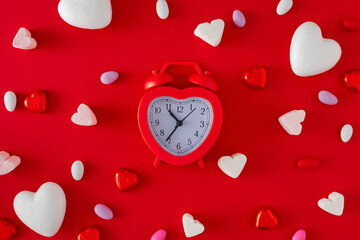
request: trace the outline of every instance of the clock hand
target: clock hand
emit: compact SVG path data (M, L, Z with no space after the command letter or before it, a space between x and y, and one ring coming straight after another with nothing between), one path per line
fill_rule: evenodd
M190 117L190 113L191 115L196 109L195 107L192 111L181 120L181 124L189 115Z
M170 138L174 133L180 125L177 123L174 129L166 139L165 141L168 141Z
M167 111L170 113L171 117L172 117L176 120L177 124L181 121L180 120L179 121L175 115L174 115L170 109Z

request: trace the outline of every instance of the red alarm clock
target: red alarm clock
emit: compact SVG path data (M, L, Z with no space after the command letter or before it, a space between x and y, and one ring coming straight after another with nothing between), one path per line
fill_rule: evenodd
M146 91L140 102L138 112L138 122L141 133L145 141L151 150L157 155L154 165L156 166L162 161L172 165L186 165L196 161L202 168L204 165L202 157L211 147L214 143L220 131L222 123L222 109L220 101L216 94L217 90L217 83L210 77L208 72L203 73L198 65L192 62L167 62L159 72L153 71L154 75L147 79L144 87ZM192 66L196 69L197 73L191 76L188 81L197 86L183 89L179 89L163 85L168 84L174 81L173 77L164 71L171 65Z

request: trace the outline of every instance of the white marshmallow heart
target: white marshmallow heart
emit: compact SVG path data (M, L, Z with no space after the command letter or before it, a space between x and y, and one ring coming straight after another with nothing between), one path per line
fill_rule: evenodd
M318 201L318 206L325 211L329 213L337 216L341 216L343 212L344 206L344 196L341 194L337 192L333 192L327 197L329 198L323 198Z
M341 56L341 48L339 44L335 41L330 39L324 39L322 36L320 27L316 23L312 22L305 22L298 27L295 32L292 38L290 49L290 59L291 67L293 71L296 75L304 77L316 75L327 71L336 65L339 60Z
M95 115L92 111L88 106L84 104L80 104L77 110L77 112L72 115L71 120L74 123L81 126L92 126L97 124L97 119Z
M292 7L293 5L293 1L291 0L282 0L278 3L276 11L278 15L283 15L289 11Z
M303 122L306 114L304 110L293 110L289 112L288 112L283 115L278 119L282 127L291 135L299 135L301 132L302 131L302 127L301 122Z
M25 28L21 27L18 31L16 35L13 40L13 47L16 48L26 50L28 50L36 48L37 44L36 40L35 39L31 37L31 33Z
M17 98L14 92L10 91L7 91L4 96L4 101L5 107L9 112L13 112L15 109L17 101Z
M58 184L51 182L47 182L40 186L37 192L22 191L16 195L13 203L14 209L16 214L23 223L31 229L42 236L51 237L55 235L61 227L64 217L66 209L66 199L64 191Z
M198 220L194 220L193 216L191 214L187 213L185 213L182 218L183 226L186 237L190 238L191 237L201 234L205 230L204 225L199 222Z
M9 173L15 169L21 162L21 160L19 157L14 155L10 156L10 154L4 151L1 151L0 154L0 175L4 175Z
M238 153L237 153L230 156L225 156L221 157L218 161L218 165L221 170L227 175L233 178L237 178L239 176L243 169L246 163L247 159L247 158L244 154Z
M202 39L202 40L215 47L218 46L221 41L225 25L224 21L221 19L218 19L211 21L211 23L206 22L198 25L194 32L195 36L196 36Z
M64 21L73 26L86 29L100 29L104 28L109 25L112 19L112 13L111 0L61 0L58 5L58 11L60 16Z

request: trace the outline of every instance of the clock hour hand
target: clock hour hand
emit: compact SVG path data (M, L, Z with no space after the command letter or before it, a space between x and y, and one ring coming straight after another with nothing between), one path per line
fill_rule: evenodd
M172 117L176 120L177 124L181 122L181 121L177 119L177 117L173 114L171 110L169 108L168 112L170 113L171 117Z
M189 116L197 109L195 107L192 111L181 120L181 123Z

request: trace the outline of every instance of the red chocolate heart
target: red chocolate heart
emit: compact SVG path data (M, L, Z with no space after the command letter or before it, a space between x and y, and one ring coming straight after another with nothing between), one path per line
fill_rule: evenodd
M264 208L259 210L257 215L256 222L256 228L261 229L271 229L276 227L278 222L277 218L274 216L270 209L266 208Z
M129 170L123 168L121 169L120 169L116 172L115 177L116 184L119 190L122 191L128 190L134 188L138 183L138 179L137 175L133 172Z
M77 236L77 240L100 240L101 238L101 233L99 229L95 226L90 226L80 231Z
M264 68L262 67L254 67L244 74L243 78L246 83L250 86L256 88L264 88L266 81L266 72Z
M40 90L38 90L34 92L24 100L24 104L26 108L30 110L30 111L42 113L42 112L46 112L47 107L46 104L46 96L44 92Z
M344 75L344 81L347 87L355 91L356 92L360 92L360 69L356 69L348 72Z
M9 220L8 219L0 218L0 240L10 240L14 238L16 236L17 232L17 228L16 224Z

